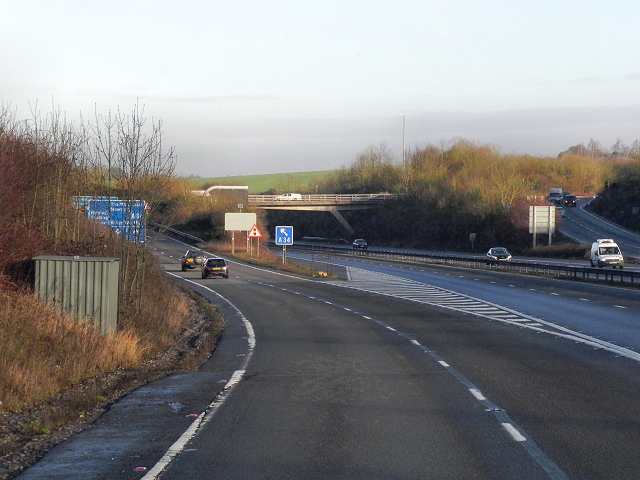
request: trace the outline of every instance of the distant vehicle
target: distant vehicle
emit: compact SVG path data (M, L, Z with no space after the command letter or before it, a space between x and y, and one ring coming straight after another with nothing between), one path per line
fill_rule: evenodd
M600 268L610 266L613 268L618 267L622 269L624 265L624 261L623 256L616 242L612 239L598 239L591 245L590 260L591 266Z
M547 200L552 203L557 203L562 201L563 197L563 192L562 188L552 188L549 193Z
M576 207L577 203L577 198L575 195L571 194L566 194L563 199L563 203L565 207Z
M357 239L352 243L354 251L355 250L367 250L368 245L366 241L363 239Z
M486 255L486 259L489 265L489 261L512 261L512 256L505 247L494 247L494 248L490 248Z
M208 258L201 268L201 272L202 278L207 278L211 276L221 276L226 279L230 278L229 277L229 269L227 264L225 260L221 258Z
M203 252L199 250L188 250L181 258L182 271L186 271L188 269L192 269L202 265L205 260L205 256Z
M600 194L596 194L587 204L588 208L592 206L601 199L601 195Z
M302 198L301 194L297 193L283 193L285 194L276 195L273 199L273 200L277 201L286 200L284 201L291 200L298 200L296 201L302 200Z
M381 193L372 196L367 200L372 201L381 201L393 198L393 194L389 193Z

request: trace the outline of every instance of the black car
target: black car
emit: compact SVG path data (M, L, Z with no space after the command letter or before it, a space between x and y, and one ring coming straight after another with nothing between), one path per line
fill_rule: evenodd
M186 271L188 269L192 269L202 265L205 260L205 256L203 252L199 250L188 250L181 258L182 271Z
M575 195L571 194L572 195L565 195L563 203L565 207L576 207L576 202L577 198Z
M225 260L221 258L208 258L201 268L202 278L207 278L211 276L221 276L226 279L230 278L229 277L229 271L228 266Z
M357 250L366 250L367 248L367 242L363 239L356 239L352 244L354 249Z

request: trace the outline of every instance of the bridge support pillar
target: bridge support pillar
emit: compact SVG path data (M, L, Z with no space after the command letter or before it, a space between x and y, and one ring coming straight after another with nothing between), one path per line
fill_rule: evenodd
M337 208L331 208L329 210L340 223L345 227L348 232L352 234L356 232L355 231L341 214Z

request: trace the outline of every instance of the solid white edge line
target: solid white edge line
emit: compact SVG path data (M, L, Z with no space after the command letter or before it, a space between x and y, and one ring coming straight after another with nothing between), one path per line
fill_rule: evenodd
M205 419L210 419L212 415L227 397L233 387L241 381L246 369L242 369L234 372L220 395L215 399L211 403L168 450L163 456L147 473L141 480L155 480L173 460L178 455L182 452L187 444L196 434ZM218 293L209 288L198 283L170 273L171 275L210 291L224 300L240 314L248 335L249 353L245 359L244 366L248 364L256 342L254 331L251 324L234 304Z
M142 480L151 480L156 479L159 474L170 464L174 457L183 451L187 443L193 438L204 418L206 412L202 412L192 424L168 450L164 455L144 477L142 477Z
M240 382L246 370L238 370L233 373L233 374L228 382L224 388L224 390L227 390L231 388Z
M151 480L156 479L159 474L168 466L175 457L183 451L189 441L194 437L208 412L204 411L197 418L190 426L180 437L167 451L151 470L141 479L144 480ZM228 390L232 388L240 382L246 370L238 370L233 373L224 390ZM208 410L217 405L215 401L209 405Z

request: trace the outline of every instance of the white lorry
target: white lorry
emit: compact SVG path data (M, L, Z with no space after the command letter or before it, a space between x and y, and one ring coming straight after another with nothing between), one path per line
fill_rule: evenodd
M549 193L547 200L552 203L561 203L563 199L564 193L562 188L552 188Z
M597 239L591 246L590 260L591 266L601 268L607 266L618 267L622 269L624 265L624 259L619 247L613 239Z

